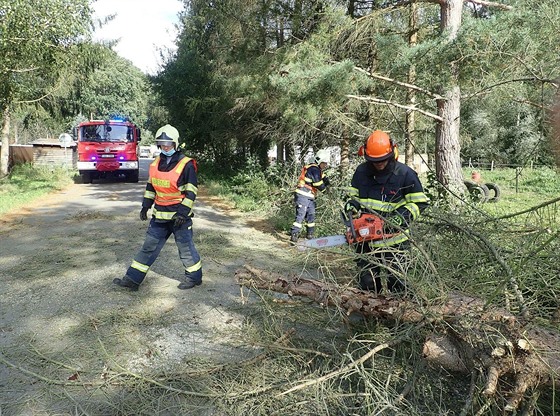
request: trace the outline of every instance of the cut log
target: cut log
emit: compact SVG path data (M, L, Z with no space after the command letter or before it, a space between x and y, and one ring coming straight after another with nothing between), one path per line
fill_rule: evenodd
M269 290L289 295L306 297L325 307L336 307L348 314L359 313L366 317L373 317L391 322L395 321L412 323L429 322L436 331L427 337L423 349L423 355L428 362L454 372L471 372L478 369L485 371L487 377L484 395L491 396L495 395L500 379L506 378L516 380L504 410L515 411L520 405L525 395L537 389L558 385L560 381L560 332L556 329L542 327L502 309L488 306L483 300L461 293L449 293L447 298L433 304L423 305L408 297L386 296L307 278L283 276L246 265L235 273L237 282L243 286Z

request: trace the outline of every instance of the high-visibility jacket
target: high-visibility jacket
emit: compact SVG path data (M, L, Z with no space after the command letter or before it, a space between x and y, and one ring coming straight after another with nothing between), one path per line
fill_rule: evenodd
M419 217L421 212L428 206L429 199L425 194L421 183L415 171L403 163L392 160L383 171L377 171L371 163L366 162L359 165L354 173L348 193L351 198L359 201L361 205L372 211L379 213L383 217L394 215L402 216L404 232L399 233L391 238L370 242L371 247L382 246L392 246L403 242L409 239L408 225Z
M160 155L150 164L149 171L149 177L144 195L143 207L149 208L155 205L152 214L158 221L169 221L177 214L187 217L191 217L193 215L192 211L197 194L198 189L196 161L178 152L169 157Z
M300 174L295 192L311 199L314 199L318 191L323 191L328 184L328 179L318 164L314 163L310 163L312 164L304 165Z

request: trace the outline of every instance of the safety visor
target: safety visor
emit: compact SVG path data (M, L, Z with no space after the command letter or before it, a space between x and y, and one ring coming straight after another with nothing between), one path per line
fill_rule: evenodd
M172 138L168 136L167 135L164 131L160 136L156 138L156 144L160 146L173 146L175 142L174 142Z
M364 158L368 161L376 163L378 162L382 162L394 156L394 152L392 151L385 155L377 157L370 156L366 153L368 152L364 152Z
M174 146L175 143L172 140L158 139L157 138L156 143L159 146Z

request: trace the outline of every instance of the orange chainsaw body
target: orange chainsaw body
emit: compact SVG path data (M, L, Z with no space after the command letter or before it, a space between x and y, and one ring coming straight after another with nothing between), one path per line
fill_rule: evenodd
M356 218L350 218L350 212L342 212L342 217L343 221L346 226L346 231L344 234L334 235L313 239L309 239L298 245L299 249L312 248L323 248L347 244L351 245L390 238L396 234L383 233L384 223L384 219L373 213L355 213L360 216Z
M383 233L383 219L374 214L368 213L364 213L359 217L351 220L350 226L347 226L346 237L348 244L352 244L378 240L389 237L391 236Z

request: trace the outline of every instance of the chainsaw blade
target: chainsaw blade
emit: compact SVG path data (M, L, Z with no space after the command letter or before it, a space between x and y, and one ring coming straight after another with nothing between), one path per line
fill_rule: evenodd
M306 240L299 243L297 245L307 248L322 248L342 245L347 243L346 236L342 235L334 235L312 239Z

